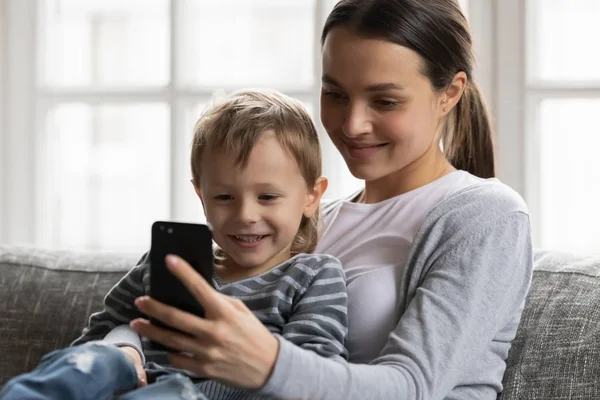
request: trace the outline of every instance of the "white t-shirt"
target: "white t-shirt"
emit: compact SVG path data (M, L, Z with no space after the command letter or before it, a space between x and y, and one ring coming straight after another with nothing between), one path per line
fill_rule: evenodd
M339 201L325 206L323 219L325 231L314 253L332 254L341 261L346 274L349 297L348 313L349 321L349 333L346 345L349 352L349 361L356 363L368 363L379 355L389 336L398 323L399 293L406 292L398 287L408 284L401 281L402 273L416 233L430 211L455 192L486 181L463 171L455 171L431 183L411 191L375 204L358 204L350 201L354 196L345 201Z

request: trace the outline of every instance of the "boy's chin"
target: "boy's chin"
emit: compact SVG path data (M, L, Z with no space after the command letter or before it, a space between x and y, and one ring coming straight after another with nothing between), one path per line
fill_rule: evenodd
M248 270L261 268L268 260L263 257L255 257L241 256L233 256L232 259L237 267L240 269L246 269Z

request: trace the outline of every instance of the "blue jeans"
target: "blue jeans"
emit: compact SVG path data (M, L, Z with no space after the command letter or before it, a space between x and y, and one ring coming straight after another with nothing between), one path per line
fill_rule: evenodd
M172 400L205 400L206 398L188 377L178 374L173 374L159 377L156 382L142 388L137 388L138 379L135 368L123 353L115 346L98 343L89 343L83 345L54 351L45 355L35 370L16 377L9 381L0 392L0 400L110 400L114 399L123 400L155 399Z

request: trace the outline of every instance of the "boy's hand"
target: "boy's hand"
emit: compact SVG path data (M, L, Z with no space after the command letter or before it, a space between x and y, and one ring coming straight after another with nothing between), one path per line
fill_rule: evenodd
M130 346L120 346L119 348L134 365L137 372L138 378L138 387L142 387L147 385L147 378L145 369L144 369L140 355L136 349Z

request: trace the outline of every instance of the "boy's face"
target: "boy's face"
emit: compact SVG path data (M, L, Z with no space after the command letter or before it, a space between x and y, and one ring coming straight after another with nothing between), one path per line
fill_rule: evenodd
M225 151L210 151L204 158L200 186L196 190L202 201L208 222L212 225L214 239L228 257L227 268L240 269L240 274L256 275L268 270L290 258L290 248L298 229L303 216L311 217L316 210L322 193L318 190L308 189L304 179L294 158L285 152L280 145L273 131L265 131L250 154L247 165L243 168L235 163L235 159Z

